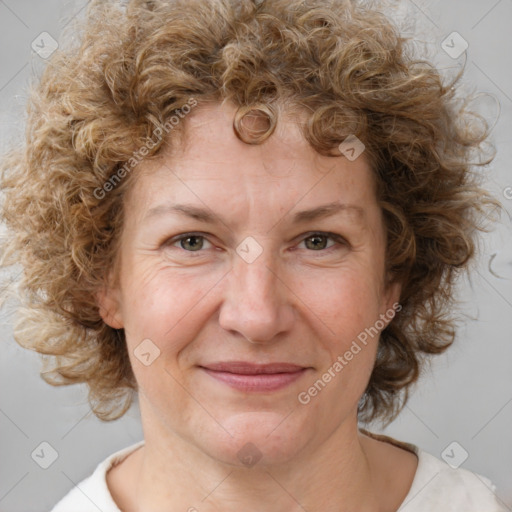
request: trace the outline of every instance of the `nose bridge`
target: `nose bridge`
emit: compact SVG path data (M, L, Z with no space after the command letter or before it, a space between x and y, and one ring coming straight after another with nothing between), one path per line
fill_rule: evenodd
M274 265L265 257L262 255L251 263L241 260L237 262L236 280L240 286L241 295L238 299L242 299L246 302L260 308L266 305L273 308L280 282L275 271L271 270Z
M264 250L253 262L237 255L234 258L232 271L229 275L227 288L220 314L220 323L225 330L236 331L248 339L255 342L262 342L269 341L279 333L290 328L293 322L291 307L287 300L287 289L277 271L276 265L272 264L272 258L269 250Z

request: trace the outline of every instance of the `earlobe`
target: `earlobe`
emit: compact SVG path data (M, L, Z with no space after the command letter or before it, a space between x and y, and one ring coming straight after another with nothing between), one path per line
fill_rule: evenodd
M402 287L402 284L399 282L395 282L391 284L390 283L389 289L388 302L388 306L389 308L393 308L395 304L399 304L400 303L400 299Z
M97 292L96 297L100 315L106 324L115 329L120 329L124 327L121 314L120 301L118 295L118 291L110 288L104 287L99 291Z
M388 321L387 324L391 323L391 321L394 317L396 313L400 311L402 307L400 303L400 299L402 287L402 283L396 281L389 284L386 292L385 309L384 315Z

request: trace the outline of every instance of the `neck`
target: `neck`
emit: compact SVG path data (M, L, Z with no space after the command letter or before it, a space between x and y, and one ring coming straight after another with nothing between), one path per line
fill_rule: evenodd
M330 510L341 512L361 510L379 511L378 489L373 479L372 464L367 452L365 438L358 430L356 421L347 421L339 426L328 438L319 443L311 443L284 462L268 464L264 458L251 467L223 462L199 449L195 444L164 427L157 421L148 420L143 424L146 444L139 452L131 502L134 511L181 510L189 512L218 511L229 512L237 510L279 512Z

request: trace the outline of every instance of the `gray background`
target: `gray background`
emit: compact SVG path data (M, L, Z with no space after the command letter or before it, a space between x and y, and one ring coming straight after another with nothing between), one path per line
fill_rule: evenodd
M384 433L415 444L439 457L454 440L458 443L453 452L456 459L468 454L463 467L487 476L497 485L499 499L512 511L512 234L510 219L505 215L499 228L484 238L481 254L468 280L461 282L462 311L466 316L455 344L447 353L437 358L426 372L402 414ZM143 438L136 405L118 422L103 423L89 413L84 386L52 388L39 378L39 356L18 346L12 338L14 304L7 304L0 318L1 351L0 358L0 512L47 511L76 483L89 475L106 456ZM480 91L479 104L492 124L496 120L493 135L498 155L489 168L488 188L501 200L508 213L512 215L512 129L512 0L455 0L448 2L440 0L403 0L396 6L396 17L405 33L416 34L418 50L427 51L439 67L447 69L462 65L464 56L452 59L441 48L442 41L455 30L469 43L464 84L468 91ZM45 61L31 49L31 42L44 30L58 40L62 29L85 3L57 0L0 0L0 150L13 137L22 136L26 90L29 77L42 69ZM59 453L56 461L45 471L30 456L41 442L48 442ZM503 278L498 278L489 271L489 261L494 253L493 270Z

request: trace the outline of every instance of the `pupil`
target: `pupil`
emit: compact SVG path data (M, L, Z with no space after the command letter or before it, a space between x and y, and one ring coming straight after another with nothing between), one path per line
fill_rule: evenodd
M313 248L317 248L315 249L321 248L325 248L325 237L322 235L317 235L309 237L311 238L308 239L312 241L317 241L312 243ZM320 241L318 244L317 242L320 240ZM321 242L323 241L324 243Z
M193 241L197 241L201 240L201 237L197 236L192 236L185 238L182 242L182 246L183 244L183 243L187 245L187 244L193 246L188 249L194 250L199 248L199 250L202 246L202 241L198 244L198 248L196 243L196 248L194 249L194 243L191 244L187 243L191 240ZM187 247L182 247L185 249L187 249Z
M182 245L184 249L188 249L183 245L189 245L189 249L194 250L200 249L202 246L202 241L201 237L197 236L190 236L182 241ZM313 243L310 244L314 249L325 248L325 244L326 238L322 235L318 235L312 236L307 239ZM192 243L189 242L192 241Z

